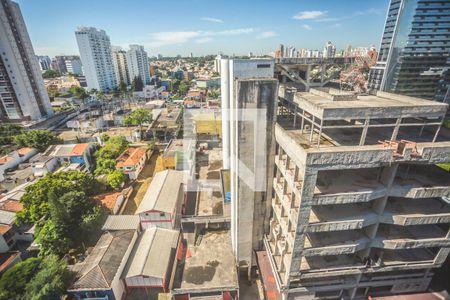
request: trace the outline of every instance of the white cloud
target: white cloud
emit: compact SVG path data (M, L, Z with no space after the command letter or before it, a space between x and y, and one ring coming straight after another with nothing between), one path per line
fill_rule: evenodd
M210 17L202 17L201 20L209 22L219 23L223 23L225 22L221 19Z
M343 25L339 23L335 23L331 25L330 28L339 28Z
M177 44L183 44L188 42L193 41L197 43L204 43L208 42L215 36L233 36L238 35L249 34L255 32L255 28L237 28L239 29L234 29L219 31L179 31L161 32L151 33L149 42L144 43L146 47L158 47Z
M327 11L302 11L293 16L293 19L302 20L307 20L316 19L325 16L327 13Z
M305 24L301 26L303 27L303 28L307 30L312 30L312 27L309 25Z
M202 44L207 43L213 40L211 39L213 38L207 37L203 37L205 38L201 38L194 40L195 43Z
M339 18L323 18L314 20L316 22L333 22L338 21L341 19Z
M263 39L270 38L274 37L278 35L276 32L272 31L264 31L266 32L262 32L258 37L259 39Z

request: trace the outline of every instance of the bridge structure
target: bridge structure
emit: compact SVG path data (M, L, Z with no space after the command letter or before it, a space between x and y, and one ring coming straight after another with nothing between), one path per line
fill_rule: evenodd
M279 79L281 83L286 83L290 82L294 83L296 87L308 91L310 87L322 87L330 81L326 77L326 72L328 68L334 65L344 65L344 67L355 63L357 59L356 57L335 57L331 58L275 58L275 76ZM311 79L311 72L315 67L320 67L320 75L318 79Z

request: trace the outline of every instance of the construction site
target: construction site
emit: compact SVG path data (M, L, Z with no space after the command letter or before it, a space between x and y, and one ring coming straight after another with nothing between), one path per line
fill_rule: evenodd
M375 296L426 291L436 269L442 265L450 252L450 204L444 199L450 195L450 174L435 165L450 162L450 131L442 126L448 108L447 104L381 92L373 94L359 94L326 88L311 88L306 93L281 85L279 91L278 116L274 131L275 147L272 210L269 229L264 239L265 250L257 253L258 263L266 288L266 294L275 292L275 299L364 299ZM273 276L276 283L276 291L270 280Z

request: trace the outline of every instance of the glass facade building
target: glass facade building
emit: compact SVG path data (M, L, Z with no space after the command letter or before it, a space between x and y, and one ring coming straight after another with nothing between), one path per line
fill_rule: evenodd
M405 95L425 98L443 102L450 102L450 0L391 0L388 10L384 32L382 38L377 64L370 70L368 89L377 89Z

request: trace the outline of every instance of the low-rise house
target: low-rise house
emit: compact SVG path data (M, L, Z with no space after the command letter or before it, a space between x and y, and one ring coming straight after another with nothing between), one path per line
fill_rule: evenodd
M112 214L116 214L119 213L121 207L125 200L128 198L132 191L132 188L128 188L121 191L115 191L96 196L96 199L101 202L103 206L110 210Z
M50 146L44 153L44 156L54 157L58 160L60 164L76 164L85 165L88 170L92 170L94 160L93 155L96 149L97 149L97 145L93 143L81 143L79 144L74 144L54 145Z
M107 231L128 230L133 230L140 231L140 221L139 216L135 215L109 215L102 228L103 231Z
M155 227L159 227L171 229L176 229L180 228L181 208L184 201L184 188L183 179L184 175L182 171L166 170L155 174L135 214L139 215L141 222L141 227L144 229Z
M44 154L39 153L39 154L33 157L30 161L34 176L37 177L42 177L46 175L47 173L51 173L55 171L58 167L59 165L58 159L56 157L43 155Z
M204 91L200 90L191 90L187 93L185 98L191 100L203 101L204 100L206 95L205 95Z
M174 263L178 250L182 248L181 244L179 231L175 230L160 228L152 228L146 230L138 237L126 267L122 276L128 293L132 293L133 289L144 289L148 294L152 295L162 291L167 292L172 288L171 281L175 273L177 264Z
M3 181L5 179L4 175L7 170L16 168L21 163L25 162L32 157L38 153L37 149L26 147L19 149L1 157L0 158L0 181Z
M33 181L35 178L33 170L30 164L26 163L27 164L20 164L16 169L11 171L7 171L4 175L4 179L1 183L2 188L8 191L9 191L20 185L24 184L24 183Z
M10 251L12 252L0 253L0 275L4 273L4 272L15 264L21 261L20 252L18 251Z
M16 243L15 234L15 229L14 225L15 221L15 212L8 211L4 210L0 210L0 253L4 253L9 251Z
M75 299L120 300L124 298L125 294L125 287L123 282L120 277L124 269L137 238L137 232L134 230L119 230L115 231L105 231L92 251L83 263L74 266L73 271L76 272L75 282L71 285L68 291Z
M116 169L121 170L132 180L136 179L144 167L147 159L147 148L143 147L128 147L116 160Z

